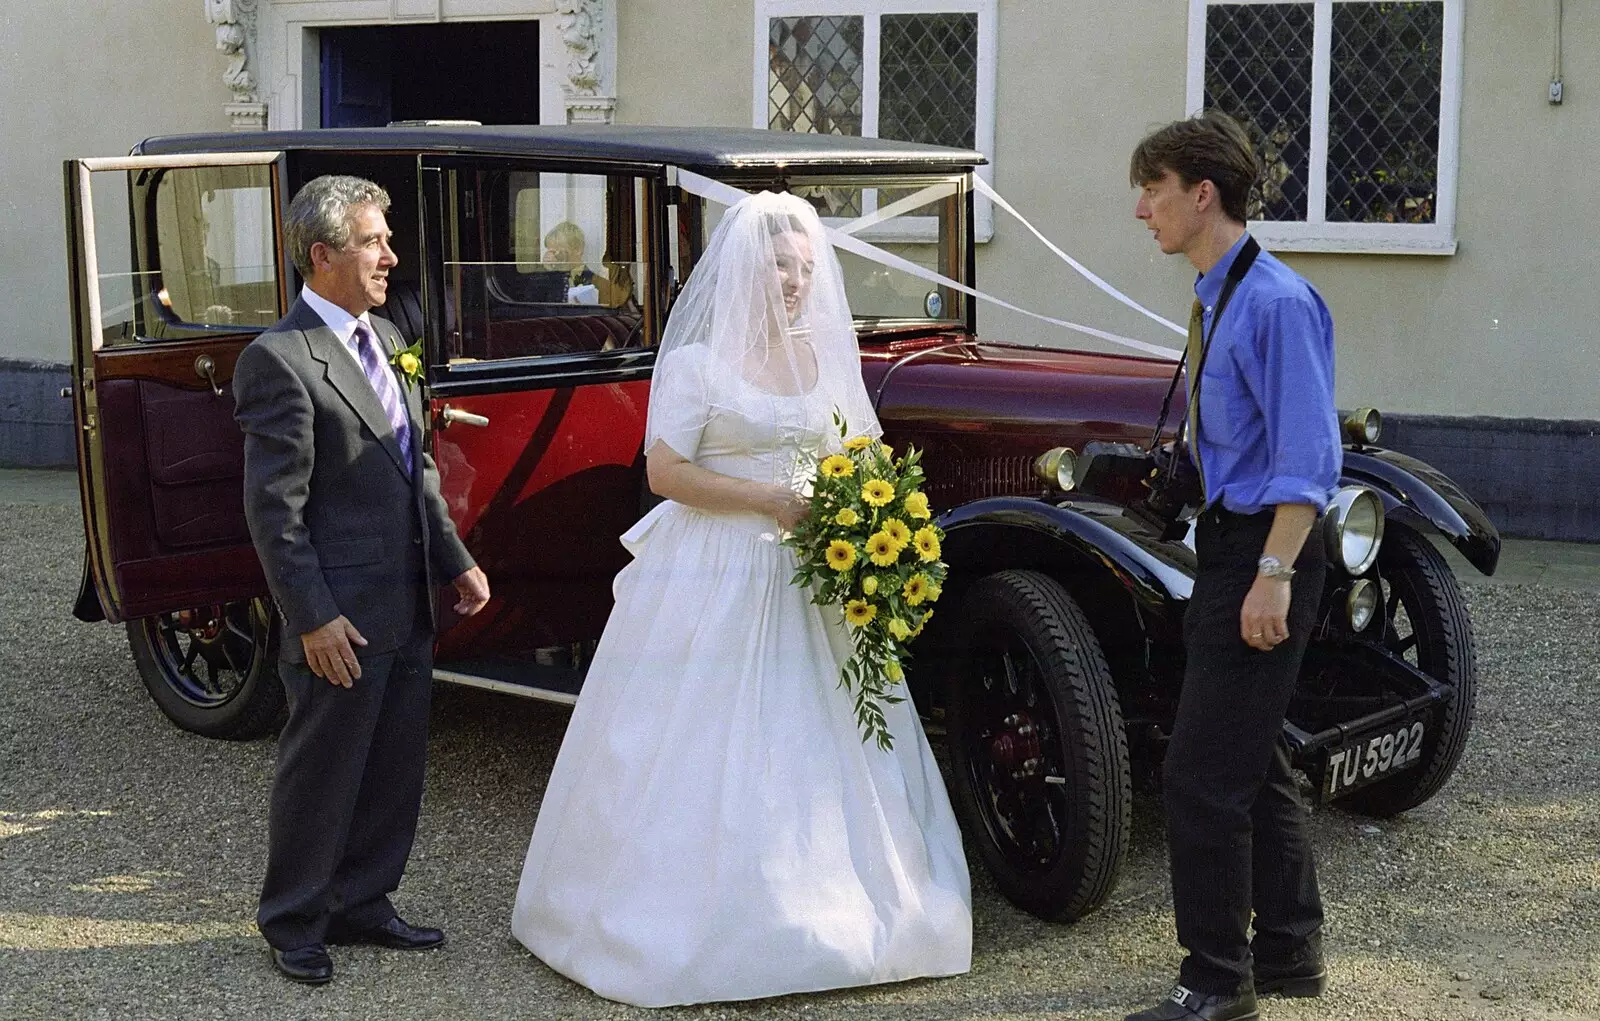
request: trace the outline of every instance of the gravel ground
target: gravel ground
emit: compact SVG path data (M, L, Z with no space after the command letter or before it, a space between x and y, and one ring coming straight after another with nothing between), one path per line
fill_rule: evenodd
M436 695L428 788L416 850L397 902L407 918L448 927L451 944L427 955L339 947L336 982L319 990L294 987L273 973L252 922L273 756L272 742L234 744L195 738L168 725L138 684L120 627L79 624L67 614L78 579L80 528L75 506L0 505L0 616L6 641L0 642L0 1019L618 1018L647 1015L594 997L533 960L508 935L508 911L535 811L567 714L558 708L441 685ZM1454 780L1438 798L1400 819L1375 822L1328 809L1313 817L1329 923L1332 988L1321 1001L1267 1001L1263 1015L1278 1021L1331 1018L1595 1018L1600 1012L1600 756L1591 723L1600 688L1593 638L1600 630L1600 595L1545 587L1472 587L1467 592L1479 640L1482 693L1472 743ZM1165 993L1177 963L1159 820L1151 797L1138 799L1131 856L1111 903L1075 926L1047 925L1010 907L975 866L975 958L972 973L959 978L650 1014L703 1018L983 1019L1114 1018Z

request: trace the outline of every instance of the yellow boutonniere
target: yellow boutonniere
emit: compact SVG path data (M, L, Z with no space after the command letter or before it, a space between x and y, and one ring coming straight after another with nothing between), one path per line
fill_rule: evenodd
M419 339L408 347L398 349L389 359L389 363L394 367L408 391L419 382L422 373L421 344Z

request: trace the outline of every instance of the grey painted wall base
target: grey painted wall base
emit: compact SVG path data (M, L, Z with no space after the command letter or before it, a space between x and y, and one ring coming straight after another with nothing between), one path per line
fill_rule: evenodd
M0 359L0 467L73 467L76 458L73 433L74 424L71 400L60 398L60 390L71 382L69 366Z
M1448 475L1482 505L1505 536L1600 542L1600 422L1586 421L1392 415L1386 418L1383 445L1423 459ZM75 460L71 403L58 395L71 380L68 366L0 360L0 467L73 467Z
M1600 542L1600 421L1412 416L1396 415L1386 419L1381 445L1418 457L1447 474L1481 505L1504 535L1527 538Z

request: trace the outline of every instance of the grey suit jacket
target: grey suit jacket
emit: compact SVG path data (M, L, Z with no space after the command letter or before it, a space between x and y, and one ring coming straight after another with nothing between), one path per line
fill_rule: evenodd
M279 653L286 660L303 662L304 652L298 637L344 614L368 642L361 654L391 652L409 637L423 609L431 615L434 589L474 566L449 517L433 460L422 449L420 389L400 384L411 420L412 472L408 478L397 440L375 392L351 354L314 310L298 298L286 317L242 350L232 376L237 420L245 435L245 509L252 539L286 627ZM377 335L392 353L401 343L394 325L370 315Z

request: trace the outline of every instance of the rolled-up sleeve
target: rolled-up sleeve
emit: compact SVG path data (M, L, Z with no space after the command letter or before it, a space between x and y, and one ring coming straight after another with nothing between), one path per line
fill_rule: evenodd
M1334 360L1331 317L1324 306L1313 297L1279 297L1264 304L1258 311L1254 341L1250 349L1256 363L1245 375L1264 416L1268 453L1267 476L1260 500L1263 505L1306 504L1321 510L1332 496L1341 472L1342 450L1333 400Z

